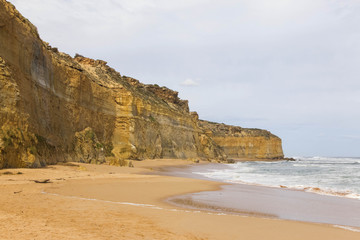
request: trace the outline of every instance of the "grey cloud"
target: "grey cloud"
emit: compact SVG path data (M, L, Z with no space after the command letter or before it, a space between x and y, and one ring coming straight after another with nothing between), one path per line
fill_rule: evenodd
M202 0L171 1L161 0L106 0L102 1L88 0L55 0L51 1L35 0L9 0L28 18L37 26L43 39L62 51L72 54L79 53L86 56L103 59L123 74L132 76L146 83L156 83L179 91L180 96L189 100L191 110L198 111L201 118L248 127L259 127L266 128L283 138L285 153L289 155L359 155L358 140L340 137L360 132L360 112L358 108L360 100L360 70L358 66L360 59L360 2L356 0L341 1L315 0L270 1L266 0L228 0L224 1ZM201 78L201 86L194 88L181 85L189 76L195 81ZM321 140L315 136L325 133Z
M190 78L187 78L185 81L181 82L181 85L191 87L195 86L199 86L199 83Z

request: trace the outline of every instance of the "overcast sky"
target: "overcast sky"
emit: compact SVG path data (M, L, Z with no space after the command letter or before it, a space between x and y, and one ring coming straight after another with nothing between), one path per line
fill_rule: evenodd
M76 53L92 58L104 60L123 75L131 76L145 83L156 83L178 91L181 98L189 100L191 111L197 111L202 119L246 127L267 129L282 138L284 151L287 156L360 156L360 1L354 0L196 0L10 0L24 16L37 26L42 39L72 56Z

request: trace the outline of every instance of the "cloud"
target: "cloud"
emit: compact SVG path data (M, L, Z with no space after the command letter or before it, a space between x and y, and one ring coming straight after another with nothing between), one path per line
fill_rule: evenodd
M187 79L180 84L183 86L197 86L200 84L198 83L193 80L189 78Z
M92 58L103 59L122 74L136 78L145 83L154 83L178 90L181 97L188 100L192 110L197 111L202 118L247 127L257 127L277 131L283 140L285 152L301 155L342 155L359 155L358 141L352 141L360 135L360 111L356 111L360 102L360 69L357 64L360 60L360 0L296 0L280 1L258 0L228 0L224 1L206 0L105 0L101 1L93 0L9 0L19 9L21 13L36 25L43 40L71 55L78 53ZM347 135L348 143L329 149L330 140L323 138L319 141L316 136L323 133L330 135L338 128L337 136ZM199 78L207 84L200 84Z
M340 137L344 138L356 140L360 140L360 136L358 135L343 135Z

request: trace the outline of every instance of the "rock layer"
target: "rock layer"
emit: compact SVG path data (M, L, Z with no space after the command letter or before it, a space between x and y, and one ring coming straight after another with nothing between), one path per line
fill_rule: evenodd
M62 161L77 161L99 163L112 159L177 158L198 158L224 160L229 156L250 156L255 158L272 157L282 157L281 142L276 136L269 138L275 142L255 140L257 135L251 134L253 130L248 130L249 134L244 137L236 137L236 144L230 145L230 135L220 138L217 132L208 134L215 129L199 121L196 113L189 112L188 102L179 98L178 93L165 87L154 85L146 85L133 78L122 76L103 61L90 59L78 55L73 58L42 41L35 27L16 10L14 6L4 0L0 0L0 168L9 167L38 167ZM250 142L254 145L247 149Z
M205 121L200 121L200 125L209 137L213 139L215 143L221 147L229 158L238 159L283 159L282 142L280 138L265 130L244 128Z

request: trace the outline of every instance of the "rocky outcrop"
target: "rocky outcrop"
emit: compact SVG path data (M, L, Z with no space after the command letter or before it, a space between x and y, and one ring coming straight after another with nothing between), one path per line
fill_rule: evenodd
M96 164L103 163L107 160L105 160L106 146L99 142L96 135L92 129L88 127L82 131L75 133L74 142L74 159L77 159L77 161L85 163L94 163ZM111 153L108 155L111 156Z
M278 137L265 130L244 128L222 124L205 121L200 121L200 125L209 137L218 145L223 149L227 157L235 159L282 159L284 158L281 139Z
M213 131L199 121L196 113L189 113L188 101L179 99L178 93L165 87L154 85L146 85L133 78L122 76L103 61L91 59L78 55L73 58L44 42L40 39L36 28L16 10L14 6L4 0L0 0L0 154L0 167L38 167L62 161L77 161L99 163L107 161L117 162L123 159L168 158L196 158L226 160L229 150L228 146L219 144L218 138L213 138L209 131ZM249 152L249 156L262 144L260 140ZM271 147L267 146L268 155L273 156ZM244 146L241 142L239 137L239 146Z

